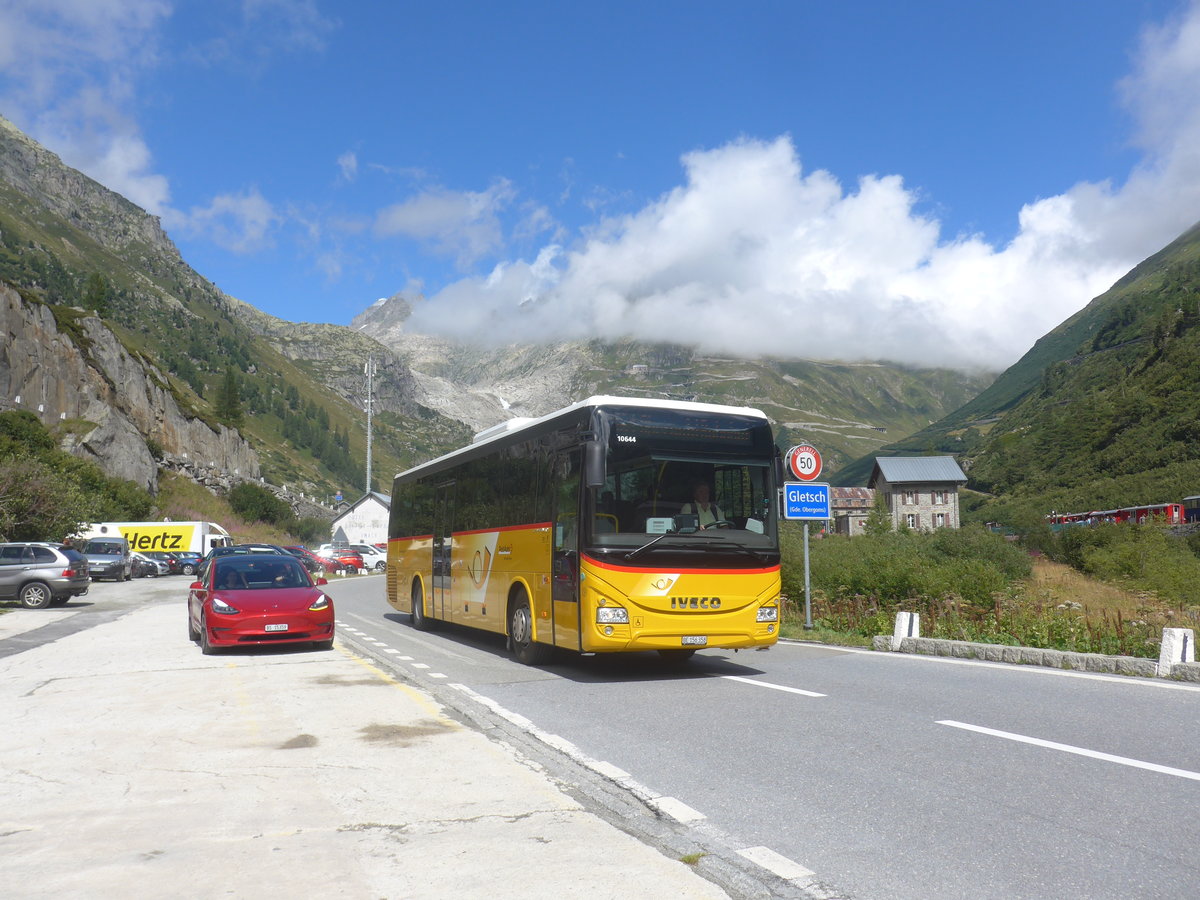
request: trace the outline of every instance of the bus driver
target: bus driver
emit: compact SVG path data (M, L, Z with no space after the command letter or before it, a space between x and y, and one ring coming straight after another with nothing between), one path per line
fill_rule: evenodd
M679 512L683 514L698 514L699 526L702 530L724 519L716 504L710 501L710 489L707 481L698 481L693 488L693 502L684 504Z

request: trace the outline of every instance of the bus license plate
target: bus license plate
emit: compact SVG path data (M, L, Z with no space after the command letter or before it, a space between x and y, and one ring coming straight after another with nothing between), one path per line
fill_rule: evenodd
M288 631L288 623L279 623L275 624L265 624L265 631L271 632Z
M681 640L682 644L686 646L690 645L703 646L707 644L707 636L682 636Z

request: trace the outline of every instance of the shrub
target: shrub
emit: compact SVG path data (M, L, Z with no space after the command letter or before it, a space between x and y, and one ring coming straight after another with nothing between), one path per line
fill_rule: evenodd
M290 524L293 518L293 514L290 505L262 486L248 482L243 482L234 487L229 494L229 502L234 512L251 522L258 521L273 524Z

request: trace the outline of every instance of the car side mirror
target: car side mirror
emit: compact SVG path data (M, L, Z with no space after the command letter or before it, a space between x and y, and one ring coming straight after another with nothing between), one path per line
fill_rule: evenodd
M201 590L203 587L203 583L200 581L196 581L191 583L189 587L190 590Z
M318 586L323 586L328 584L327 578L322 577L318 577L314 583Z

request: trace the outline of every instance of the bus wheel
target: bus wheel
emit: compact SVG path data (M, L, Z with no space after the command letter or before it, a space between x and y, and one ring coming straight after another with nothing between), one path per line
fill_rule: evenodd
M696 649L660 649L657 651L664 660L674 664L681 664L687 662L695 653Z
M532 638L533 622L529 600L523 588L513 597L509 614L509 637L514 654L519 661L527 665L540 665L549 661L553 647L537 643Z
M414 581L412 588L412 609L410 621L413 628L420 631L428 631L432 629L432 621L426 617L423 607L423 589L420 581Z

